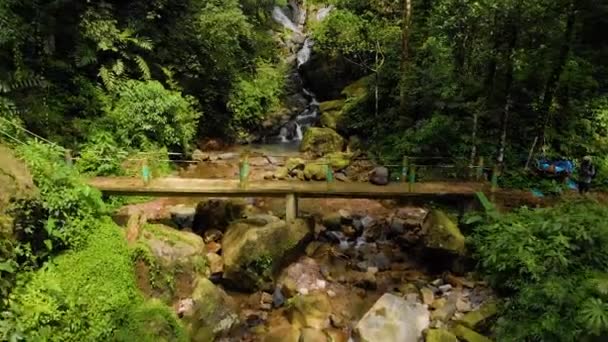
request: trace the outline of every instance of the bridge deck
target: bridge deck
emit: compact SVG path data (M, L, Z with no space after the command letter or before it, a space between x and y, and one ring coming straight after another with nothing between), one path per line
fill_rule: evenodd
M154 179L146 186L141 179L120 177L121 178L94 178L89 180L89 184L106 194L117 195L156 196L166 197L173 196L183 197L188 196L205 197L281 197L292 194L305 198L339 197L346 198L372 198L427 197L431 198L444 197L468 197L483 189L483 183L463 183L443 182L416 183L411 190L407 183L392 183L386 186L377 186L367 183L352 183L334 182L329 184L325 182L281 181L250 181L246 187L240 187L238 180L220 180L177 178L164 178Z

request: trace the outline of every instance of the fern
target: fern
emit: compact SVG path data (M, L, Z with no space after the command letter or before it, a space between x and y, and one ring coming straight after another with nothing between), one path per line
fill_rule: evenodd
M144 80L148 80L151 79L151 74L150 69L147 62L139 55L135 55L134 58L140 71L142 75Z
M593 335L599 335L608 331L608 304L599 299L595 298L591 298L583 304L579 315L581 322L585 327L591 331Z
M118 76L122 75L125 71L125 66L122 60L120 59L118 59L114 64L112 67L112 72L117 76Z
M104 85L106 89L110 90L114 89L117 83L116 80L114 73L105 66L101 66L100 70L98 75L100 76Z

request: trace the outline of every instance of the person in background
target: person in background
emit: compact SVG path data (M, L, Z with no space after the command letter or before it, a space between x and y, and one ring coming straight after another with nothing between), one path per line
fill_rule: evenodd
M580 194L584 194L589 192L592 180L595 177L596 173L595 167L592 163L592 158L589 156L585 156L580 167L579 176L579 181L578 185Z

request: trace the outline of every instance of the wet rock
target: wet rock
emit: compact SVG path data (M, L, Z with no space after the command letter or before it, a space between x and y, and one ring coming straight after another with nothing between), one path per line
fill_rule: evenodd
M279 166L282 164L284 164L278 158L271 156L268 155L264 157L267 159L267 160L269 164Z
M458 277L448 273L445 277L444 276L446 282L450 284L454 287L460 288L465 287L470 288L474 288L475 286L475 282L466 279L461 277Z
M346 239L346 237L343 232L337 231L325 231L324 234L324 236L326 236L330 242L338 243Z
M458 311L463 313L470 312L472 309L471 303L462 298L458 298L457 302L456 303L456 307Z
M348 333L343 330L330 328L331 329L326 329L325 332L331 342L348 342L350 337Z
M293 254L299 247L304 248L307 241L312 234L311 228L307 221L299 219L289 223L272 216L259 215L232 223L228 228L222 240L224 265L224 276L233 286L245 290L252 290L265 287L273 280L273 272Z
M387 168L385 167L377 167L372 170L372 171L369 176L369 180L372 184L381 186L386 185L390 182L389 176L389 172Z
M445 294L451 290L452 290L452 286L449 284L445 284L438 287L439 291L440 291Z
M243 200L210 200L199 203L196 209L193 226L193 231L202 235L206 231L212 229L216 229L224 232L229 223L244 216L247 211L247 203Z
M306 166L306 162L304 159L300 158L290 158L286 161L285 166L289 173L295 170L304 170L305 166Z
M310 328L306 328L301 330L301 333L299 342L323 342L327 341L327 337L323 331L318 330Z
M251 157L253 158L249 158L249 165L255 167L261 167L269 165L269 162L267 158L263 157Z
M492 342L492 340L480 334L469 328L459 324L458 324L452 328L452 332L461 340L465 342Z
M270 331L263 337L262 342L299 342L300 338L300 329L294 326L290 325L283 325L281 326L271 326Z
M313 127L308 129L304 135L300 148L300 152L311 152L317 155L323 155L329 153L342 151L345 143L343 138L335 131L329 128L321 128Z
M203 238L206 244L207 243L216 242L221 240L223 236L223 234L220 230L214 229L204 231Z
M233 153L229 152L231 153L224 153L217 155L218 159L221 160L235 160L239 159L239 155L237 153Z
M272 301L273 307L277 308L283 306L283 305L285 302L285 298L280 287L277 286L275 289L274 293L273 291Z
M223 261L222 257L215 253L207 253L206 256L208 263L210 271L213 274L222 273L223 271Z
M277 283L283 286L285 293L289 298L299 293L310 293L319 290L324 290L326 286L326 282L321 272L319 265L314 259L307 257L302 257L296 262L284 269L278 279Z
M375 221L371 216L365 216L360 220L362 229L365 230L370 228L374 225Z
M189 228L192 227L196 211L196 208L190 207L183 205L178 205L170 208L169 211L172 221L176 224L179 229Z
M317 292L307 295L301 295L293 298L289 307L288 314L291 324L297 327L304 328L312 328L320 330L330 327L330 317L332 309L328 297L323 293Z
M449 331L445 329L431 329L427 331L425 341L428 342L458 342L458 340L456 336Z
M418 289L416 285L410 283L406 283L402 285L401 285L399 289L399 292L405 296L409 295L410 294L418 294Z
M335 179L341 182L350 182L350 181L347 176L343 173L341 172L337 172L339 173L335 173L334 176Z
M365 341L372 342L417 342L422 337L422 333L429 325L429 312L423 305L409 302L401 298L391 294L384 294L364 316L356 326L355 331L358 337Z
M460 294L453 292L447 298L442 306L436 308L436 310L431 313L431 320L439 320L443 322L446 322L451 319L454 314L455 314L457 310L456 303Z
M497 306L495 302L489 302L480 307L478 310L465 314L460 321L463 325L472 328L476 328L479 324L492 317L497 314Z
M335 152L324 155L322 159L318 160L318 162L323 162L327 163L331 166L334 171L341 171L347 168L351 163L351 159L354 155L352 153L344 152Z
M196 286L192 296L194 304L192 308L189 312L184 313L184 319L193 341L212 341L215 337L223 332L227 331L238 322L238 317L234 312L234 304L226 293L205 278L198 278L196 282Z
M465 239L455 222L446 215L443 211L437 210L433 210L428 216L424 223L424 233L423 242L425 246L430 249L438 250L462 256L466 254Z
M287 167L279 167L272 176L278 180L284 180L288 178L290 173Z
M320 103L319 105L319 109L323 114L323 112L340 110L344 107L345 103L345 100L341 99L337 99L339 100L325 101Z
M340 230L342 225L342 218L340 214L338 213L329 213L331 214L324 215L322 219L322 223L327 229L332 230Z
M192 298L188 298L186 299L180 300L178 304L177 313L180 318L186 313L192 311L194 306L194 302Z
M219 254L219 253L221 249L221 243L211 242L205 245L205 251L209 253L214 253Z
M422 300L425 305L431 305L434 301L435 300L433 291L428 288L425 287L420 290L420 295L421 293Z
M442 308L446 305L447 301L447 299L442 297L438 298L434 298L436 299L430 305L431 309L438 310Z
M354 285L360 288L368 290L375 290L377 287L377 280L374 272L355 272L352 281Z
M264 311L260 311L247 309L245 309L241 311L241 317L243 321L245 321L248 326L251 327L257 326L264 323L268 318L268 313Z

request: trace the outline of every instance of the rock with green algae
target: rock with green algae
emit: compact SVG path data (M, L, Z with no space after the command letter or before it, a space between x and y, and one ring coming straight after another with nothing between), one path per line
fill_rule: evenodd
M138 241L134 251L135 261L146 265L146 267L136 267L136 273L139 280L140 289L150 297L158 298L170 303L174 299L181 297L188 297L192 293L194 281L197 277L203 277L209 274L208 264L204 256L205 243L200 236L189 232L179 231L167 226L147 224L139 235Z
M345 100L341 99L337 99L337 100L326 101L319 104L319 110L323 113L330 111L341 111L345 104Z
M284 180L288 178L289 178L290 173L288 168L286 167L279 167L277 169L273 175L274 178L280 180Z
M458 324L453 327L451 331L462 341L467 342L492 342L492 340L480 334L469 328L459 324Z
M348 98L355 98L360 99L366 97L368 94L368 90L367 85L368 77L364 77L352 83L343 89L342 94Z
M290 325L284 325L276 327L272 326L269 332L264 335L261 341L266 342L300 342L300 329L294 326Z
M216 286L206 278L198 278L192 295L193 305L192 309L184 313L184 318L191 336L191 341L202 342L213 341L216 336L228 330L238 323L238 317L235 311L235 305L225 292Z
M307 180L314 180L319 181L326 180L327 178L327 167L321 163L316 162L312 162L307 164L304 170L304 178Z
M297 169L304 169L306 162L304 159L300 158L290 158L286 161L285 166L289 173Z
M497 306L495 302L488 302L480 307L478 310L470 312L464 315L459 321L463 325L471 328L475 328L477 326L481 323L497 314Z
M343 112L341 111L327 111L322 113L320 121L322 126L326 128L329 128L337 131L340 126L343 116Z
M351 162L352 154L344 152L335 152L327 154L323 157L306 164L303 175L305 179L321 181L327 179L327 167L329 166L335 172L343 170L349 166Z
M458 226L453 220L449 218L447 214L440 210L433 210L427 217L424 223L423 228L425 233L423 239L423 243L427 248L446 251L461 256L466 254L465 239Z
M334 130L329 128L322 128L312 127L307 130L300 145L300 152L310 152L318 155L322 155L334 152L342 152L345 142L343 138Z
M328 341L328 337L327 336L323 331L311 328L306 328L301 330L300 342L324 342Z
M315 292L307 295L298 295L290 300L288 306L288 316L291 324L299 328L310 328L318 330L321 330L329 327L332 310L331 304L326 294L321 292Z
M449 331L445 329L431 329L427 331L426 336L425 342L458 342L457 338L454 334Z
M353 153L343 152L334 152L325 155L322 159L330 165L334 171L340 171L346 168L351 164L351 160L353 157Z
M224 278L232 285L240 289L252 291L266 287L273 281L273 273L301 247L303 249L305 244L311 236L311 228L308 222L299 218L289 223L276 217L267 215L258 215L250 218L233 222L228 228L222 240L224 267Z

